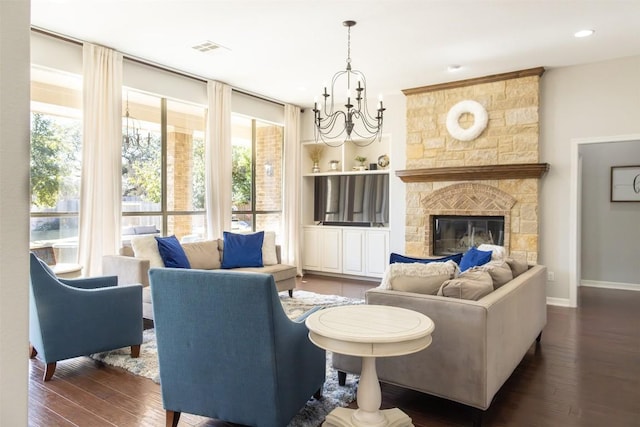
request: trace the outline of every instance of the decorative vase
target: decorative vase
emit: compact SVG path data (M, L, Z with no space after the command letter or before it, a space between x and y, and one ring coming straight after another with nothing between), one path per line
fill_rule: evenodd
M319 173L320 171L319 163L317 161L313 163L312 172L313 173Z

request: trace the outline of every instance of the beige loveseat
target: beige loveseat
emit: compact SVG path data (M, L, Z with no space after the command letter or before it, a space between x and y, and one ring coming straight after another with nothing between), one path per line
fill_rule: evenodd
M125 246L120 250L120 255L107 255L102 258L103 275L113 275L118 276L118 284L130 284L139 283L143 285L143 318L154 320L148 274L152 262L148 259L134 257L133 247ZM181 243L192 269L220 269L224 247L222 239L204 241L185 243ZM274 278L278 291L288 291L290 297L296 285L295 279L297 272L295 266L281 264L281 249L279 245L275 245L275 253L278 263L261 267L234 268L235 271L257 272L271 274Z
M375 288L365 292L366 303L402 307L420 312L431 318L435 325L432 344L424 350L408 356L380 358L376 361L379 380L458 402L482 410L488 409L496 393L513 372L535 340L539 340L547 319L546 302L546 284L547 274L545 266L536 265L477 301ZM333 353L333 366L341 372L360 373L360 359ZM483 411L477 411L476 415L481 415ZM340 381L345 381L342 373Z

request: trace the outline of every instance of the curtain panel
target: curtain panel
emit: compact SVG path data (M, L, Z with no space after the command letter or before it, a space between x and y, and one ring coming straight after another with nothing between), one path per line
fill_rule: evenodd
M283 232L281 249L283 263L296 266L298 276L302 274L302 268L300 252L300 226L301 222L300 183L300 163L299 159L300 145L300 108L293 105L285 104L284 163L284 170L283 179L285 184L284 189L283 224L282 228Z
M207 85L208 101L209 105L207 113L205 148L205 200L207 221L208 239L221 238L224 231L230 229L232 217L232 166L231 143L231 86L215 81L208 81Z
M121 192L121 149L122 127L122 72L123 62L122 55L116 51L86 42L83 46L83 140L79 226L78 263L83 266L83 276L101 275L101 264L103 255L115 254L120 246Z

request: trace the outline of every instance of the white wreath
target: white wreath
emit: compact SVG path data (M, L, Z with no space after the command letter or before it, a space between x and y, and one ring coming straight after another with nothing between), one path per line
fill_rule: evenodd
M488 121L488 115L486 109L478 102L471 100L465 100L459 102L452 107L447 114L446 123L447 130L452 137L462 141L470 141L476 138L483 132L487 125ZM468 113L474 116L474 123L468 128L462 128L459 123L459 118L463 113Z

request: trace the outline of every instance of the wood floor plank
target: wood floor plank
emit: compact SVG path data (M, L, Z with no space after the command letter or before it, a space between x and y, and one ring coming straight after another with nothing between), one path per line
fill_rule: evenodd
M548 323L543 333L541 345L531 347L517 368L498 393L483 418L485 427L640 427L640 309L640 292L582 288L578 291L581 306L577 309L548 306ZM52 381L42 383L43 363L37 360L30 361L29 425L33 427L163 426L165 418L160 387L150 380L87 358L83 357L60 362ZM383 408L400 407L411 417L416 427L459 427L471 425L472 410L464 405L387 384L382 384ZM298 284L298 289L321 293L331 293L360 298L366 290L377 285L373 282L348 280L306 275ZM183 427L237 427L231 423L183 413L179 425Z

